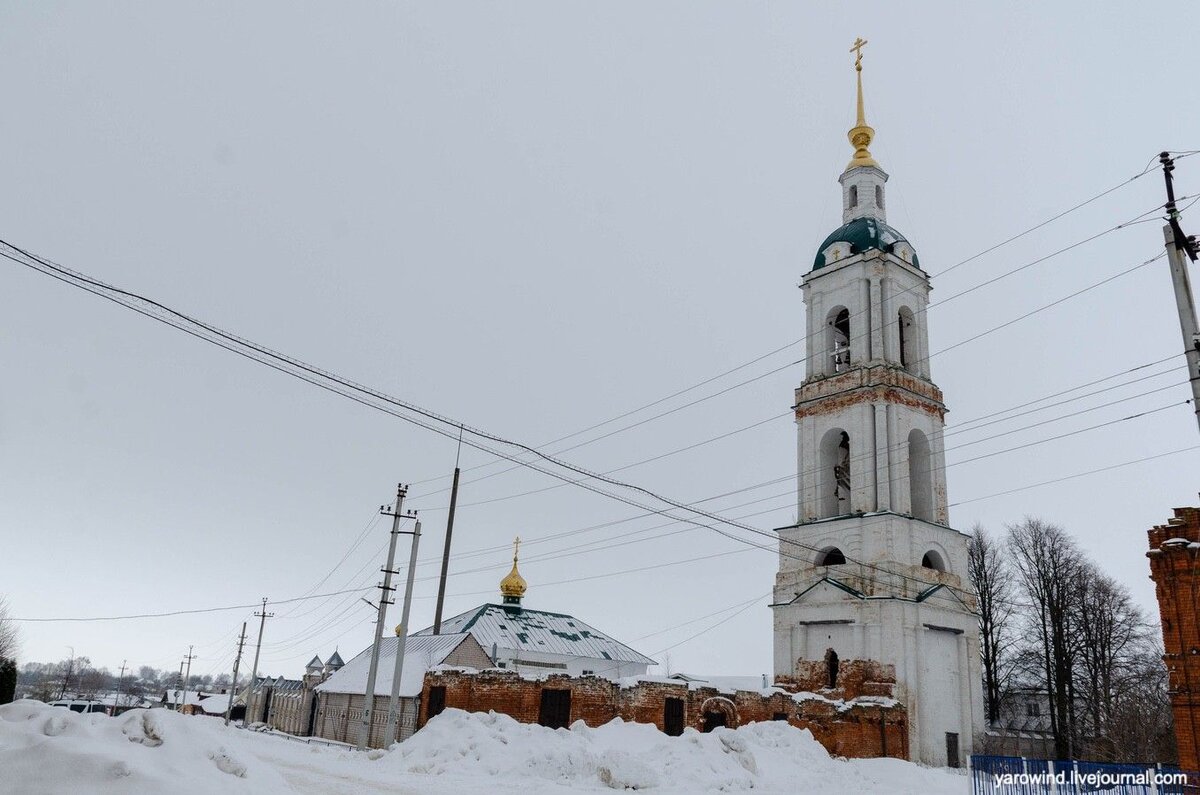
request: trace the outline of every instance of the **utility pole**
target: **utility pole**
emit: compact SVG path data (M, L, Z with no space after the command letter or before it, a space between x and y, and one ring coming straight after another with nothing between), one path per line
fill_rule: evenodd
M451 545L451 541L460 479L460 469L456 460L453 479L446 530L445 541L433 627L433 635L440 635L441 624Z
M187 671L185 678L183 692L183 706L186 706L186 694L190 680L190 668L191 662L194 657L193 652L193 646L189 644L189 652L185 659L187 666Z
M123 660L118 679L118 686L116 696L111 714L114 718L116 715L123 689L123 680L124 674L127 664L127 660Z
M180 705L181 691L183 684L183 678L184 662L181 660L180 669L177 678L177 686L176 690L175 703L176 712L179 712L181 704Z
M253 664L251 677L248 686L246 704L246 709L243 721L243 727L249 725L253 695L257 682L257 669L265 624L266 618L273 617L275 613L268 613L266 609L268 600L265 596L262 600L262 607L260 612L256 612L253 616L260 617L260 625Z
M358 750L364 750L367 745L374 712L374 692L387 605L395 602L387 597L396 589L391 586L397 537L400 533L400 523L402 518L409 518L402 513L403 500L408 491L402 482L398 487L394 510L389 511L385 506L381 506L381 514L393 516L388 553L385 567L381 570L384 574L384 582L380 585L381 595L377 609L377 618L372 647L362 718L359 728L357 743Z
M413 531L410 556L401 621L397 629L397 638L396 659L390 696L388 718L385 732L386 744L390 744L395 736L395 732L398 720L398 698L405 657L406 640L408 633L408 626L421 528L421 522L416 520Z
M239 666L244 644L246 637L246 632L247 622L243 622L242 630L238 642L238 649L235 658L228 704L224 720L225 727L229 725L233 706L236 695L236 689Z
M1200 428L1200 327L1184 254L1194 263L1198 257L1196 236L1186 236L1182 230L1173 187L1174 162L1167 152L1162 152L1159 159L1162 164L1167 194L1167 224L1163 230L1187 362L1189 379L1193 396L1192 403L1197 422Z

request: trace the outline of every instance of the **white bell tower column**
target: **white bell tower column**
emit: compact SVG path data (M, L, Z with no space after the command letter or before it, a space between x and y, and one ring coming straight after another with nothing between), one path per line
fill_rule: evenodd
M864 121L860 39L857 50L858 119L848 136L856 152L841 177L844 225L825 238L802 285L807 318L807 371L794 403L798 434L798 524L780 529L780 563L774 595L776 674L793 674L798 660L820 661L832 650L840 660L867 659L895 665L898 692L909 709L910 758L930 765L964 764L982 730L982 699L975 600L967 580L967 537L949 526L943 441L944 397L929 375L926 315L930 283L911 244L886 222L886 174L868 151L874 132Z

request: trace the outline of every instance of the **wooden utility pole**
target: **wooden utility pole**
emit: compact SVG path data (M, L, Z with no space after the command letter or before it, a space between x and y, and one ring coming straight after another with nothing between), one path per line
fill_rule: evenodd
M381 591L379 603L376 607L377 618L372 647L362 715L357 738L357 750L363 750L367 747L374 711L374 690L377 677L380 649L386 617L386 606L395 602L388 597L395 589L391 584L392 575L396 573L393 569L397 537L400 533L400 523L402 518L413 518L402 513L403 500L408 491L402 482L398 486L394 511L381 506L381 514L393 516L393 520L386 563L383 569L384 581L378 587Z
M187 666L187 672L185 675L183 693L182 706L186 706L186 694L190 680L190 665L195 656L193 653L193 646L189 644L189 652L185 659Z
M257 670L266 618L273 617L275 613L268 613L266 609L268 600L265 596L262 600L262 610L253 615L260 618L260 624L251 676L248 686L246 704L246 709L243 720L243 727L249 725L250 721L253 694L257 683Z
M116 697L114 701L113 708L110 714L115 717L117 713L117 710L123 690L123 680L124 674L127 664L127 660L123 660L118 679L118 685Z
M1167 224L1163 230L1183 340L1193 398L1192 403L1198 424L1200 426L1200 327L1184 254L1194 263L1199 257L1196 237L1184 235L1180 222L1180 215L1177 209L1173 186L1174 161L1167 152L1161 152L1160 158L1163 168L1167 194Z
M233 706L236 696L238 671L246 635L247 622L243 622L242 630L238 642L238 647L235 659L230 689L229 700L224 720L224 725L229 726Z
M418 519L414 526L404 600L401 621L397 628L396 664L394 670L389 702L388 719L385 732L385 746L390 744L395 737L394 733L398 722L397 704L405 657L406 640L409 630L408 626L421 528L421 523Z
M451 546L451 542L460 478L460 469L456 463L453 478L445 538L444 550L442 562L433 628L433 635L440 634L444 600Z

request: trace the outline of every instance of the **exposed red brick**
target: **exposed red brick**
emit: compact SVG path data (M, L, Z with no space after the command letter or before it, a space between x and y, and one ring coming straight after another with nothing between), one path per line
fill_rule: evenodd
M1198 587L1200 583L1200 547L1191 547L1187 544L1163 544L1173 538L1200 543L1200 508L1175 508L1174 517L1165 525L1156 526L1148 532L1151 578L1155 583L1160 612L1165 654L1163 658L1168 670L1170 694L1181 768L1185 770L1200 770L1200 621L1198 617Z

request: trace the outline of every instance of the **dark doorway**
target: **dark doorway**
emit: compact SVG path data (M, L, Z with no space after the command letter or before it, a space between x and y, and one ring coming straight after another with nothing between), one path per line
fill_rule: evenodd
M445 710L446 704L446 686L435 686L430 688L427 710L427 720L431 719Z
M664 705L664 710L663 729L664 733L670 736L679 736L683 733L684 723L684 701L679 698L666 698Z
M703 731L707 733L718 727L722 727L726 726L726 716L724 712L718 711L706 711L703 716Z
M959 755L959 737L958 733L951 733L946 733L947 766L951 768L959 768L961 765Z
M566 728L570 722L571 690L559 690L543 689L541 693L541 700L538 724L551 728Z
M772 720L777 721L788 721L788 714L785 712L774 712L773 715Z
M313 736L315 732L315 725L318 706L318 696L314 693L310 703L309 716L308 714L307 727L304 736Z
M264 692L261 721L265 723L269 722L271 702L272 702L273 688L266 688Z
M833 649L828 649L825 657L825 661L827 666L828 680L827 688L837 688L837 678L839 670L839 661L837 653Z

